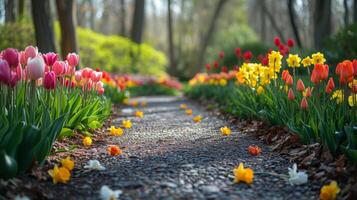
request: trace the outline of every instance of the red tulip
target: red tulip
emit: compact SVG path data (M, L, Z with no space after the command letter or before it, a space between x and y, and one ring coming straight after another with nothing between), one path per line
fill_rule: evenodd
M282 75L282 79L285 83L286 81L286 79L289 74L289 71L287 70L283 70Z
M51 71L47 72L46 71L43 81L44 88L48 90L55 89L56 85L56 76L55 72Z
M286 85L290 85L289 86L293 84L293 78L290 74L286 76Z
M236 48L235 50L235 54L237 58L240 58L241 56L241 48Z
M65 73L66 67L65 68L66 63L63 61L55 61L53 64L53 70L57 76L61 75Z
M315 64L315 65L311 75L311 80L314 84L318 84L321 80L324 80L328 78L329 70L328 65L320 64L319 63Z
M89 68L86 68L82 69L82 77L86 79L92 78L91 77L91 76L93 72L93 70Z
M357 76L357 59L355 59L352 61L353 65L354 76Z
M308 102L306 98L307 97L303 97L303 98L300 104L300 108L304 110L306 110L308 107Z
M75 53L69 53L67 56L67 60L69 65L73 67L77 66L79 62L79 56Z
M243 55L244 59L246 60L250 60L252 57L252 52L250 51L246 51Z
M216 69L220 66L219 65L218 61L214 61L214 63L213 64L215 69Z
M0 83L9 84L11 80L11 70L7 61L3 59L0 58Z
M222 59L223 59L225 54L224 55L224 51L220 51L219 54L219 58Z
M228 72L228 68L226 66L222 66L221 71L227 73Z
M291 87L288 92L288 99L292 101L293 100L295 99L295 96L293 91Z
M279 37L275 37L274 40L275 45L278 46L281 44L280 38Z
M53 64L57 61L58 57L59 56L55 53L51 52L48 53L43 55L44 60L47 66L53 66Z
M303 82L300 78L297 82L297 91L302 92L305 90L305 87Z
M332 77L331 76L326 86L325 91L327 93L331 93L332 91L335 87L334 81Z
M211 67L209 63L208 62L205 66L206 70L209 71Z
M9 48L5 49L2 53L2 59L6 60L10 67L11 68L16 68L19 63L19 54L17 50L12 48Z
M310 88L309 86L306 90L306 92L305 96L307 97L311 97L312 93L311 89Z
M294 45L294 40L290 38L289 38L287 42L287 44L289 47L293 47Z
M340 84L345 84L350 82L353 81L354 71L354 67L352 62L348 60L345 60L337 65L336 70L336 75L337 73L340 77Z
M91 80L96 83L96 82L100 81L100 80L102 77L102 72L99 72L93 71L91 75Z

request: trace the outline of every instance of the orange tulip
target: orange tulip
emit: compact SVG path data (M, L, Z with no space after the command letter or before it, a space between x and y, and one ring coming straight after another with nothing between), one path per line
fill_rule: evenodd
M354 66L352 62L348 60L345 60L337 65L336 70L336 74L340 76L339 82L341 83L339 84L345 84L350 82L353 81L354 71Z
M325 91L327 93L331 93L332 91L335 87L335 85L332 77L331 76L326 86Z
M318 84L321 80L324 80L328 78L329 70L328 65L320 64L319 63L315 64L315 65L311 75L311 80L314 84Z
M353 64L354 76L357 76L357 59L354 59L352 62Z
M312 93L311 89L310 88L309 86L306 90L305 98L306 97L311 97Z
M260 154L261 152L261 148L257 146L250 146L248 147L248 151L251 155L255 156Z
M306 98L307 97L303 97L303 98L300 104L300 108L304 110L306 110L308 107L308 102Z
M286 78L288 74L289 76L289 71L287 70L283 70L282 75L282 79L285 83L286 82Z
M291 87L288 92L288 99L292 101L295 99L295 96L293 91Z
M112 156L122 155L120 154L122 154L122 150L117 146L115 145L111 145L113 146L109 146L107 149L108 154Z
M302 92L305 90L305 87L303 82L300 78L297 82L297 91Z
M289 73L286 77L286 85L290 85L289 86L293 84L293 78Z

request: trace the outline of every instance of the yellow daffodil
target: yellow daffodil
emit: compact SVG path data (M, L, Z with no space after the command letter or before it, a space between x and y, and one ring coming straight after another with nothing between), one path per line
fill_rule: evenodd
M286 60L289 67L300 67L300 63L301 59L297 54L289 54L289 56Z
M70 171L73 170L74 166L74 160L73 162L69 156L67 157L66 158L61 160L61 162L62 166L66 168Z
M227 136L231 134L231 129L226 126L223 127L222 128L221 126L220 131L223 136Z
M244 182L248 184L252 184L254 177L254 171L250 168L244 168L244 167L243 163L240 163L238 167L237 167L233 170L234 176L234 183Z
M336 103L338 104L342 103L344 98L343 91L341 90L336 90L335 92L334 90L333 96L332 94L331 100L335 99Z
M300 62L302 63L304 67L308 67L312 65L313 63L313 61L309 56L305 58Z
M52 180L54 184L59 183L67 183L69 181L71 176L70 172L67 168L63 167L58 168L58 167L56 164L55 167L51 170L48 171L48 173L52 178Z
M142 111L136 111L135 114L135 116L139 118L143 118L144 114Z
M313 65L314 64L318 64L316 63L324 64L326 60L327 59L325 59L323 54L319 52L318 52L314 54L312 54Z
M356 86L357 84L357 79L355 79L349 83L348 84L349 88L352 88L352 86Z
M336 181L332 181L329 185L325 185L321 188L320 193L320 199L323 200L335 200L337 195L340 191L340 189Z
M227 80L225 79L220 79L219 81L219 85L222 86L228 85L227 84Z
M263 87L261 86L259 86L256 91L257 91L258 96L259 95L265 91Z
M126 97L123 101L124 106L125 105L129 105L129 99L127 98Z
M348 102L349 106L354 107L352 106L357 106L357 94L353 94L348 97Z
M119 127L117 129L115 126L111 126L110 129L110 135L115 136L122 136L123 134L123 129Z
M132 124L130 120L122 120L122 127L128 129L132 127Z
M180 107L180 109L187 109L187 105L185 104L181 104Z
M190 109L186 109L185 113L186 111L186 115L192 115L193 111Z
M202 118L202 116L200 115L198 115L194 117L193 120L196 124L197 123L201 122Z
M84 137L82 142L84 146L88 146L87 147L92 145L92 139L90 137L86 136L87 137Z
M276 73L277 72L280 71L281 63L281 61L283 57L280 53L281 52L275 51L271 51L271 53L269 53L268 57L269 63L269 67L275 68Z

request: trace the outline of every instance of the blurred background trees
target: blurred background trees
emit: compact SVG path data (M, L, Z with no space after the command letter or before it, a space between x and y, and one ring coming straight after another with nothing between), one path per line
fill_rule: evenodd
M212 0L208 1L204 0L0 0L0 48L15 47L20 49L30 44L37 44L42 52L55 51L64 56L69 52L79 52L81 56L81 65L98 67L115 72L128 73L162 74L167 72L180 78L187 79L196 72L204 68L205 63L211 63L218 59L218 52L222 51L226 52L225 58L235 60L234 51L235 47L241 47L243 51L251 50L256 57L272 46L274 37L278 36L286 43L288 38L294 39L301 52L308 52L315 49L325 52L332 62L357 56L357 34L356 30L357 16L357 0Z

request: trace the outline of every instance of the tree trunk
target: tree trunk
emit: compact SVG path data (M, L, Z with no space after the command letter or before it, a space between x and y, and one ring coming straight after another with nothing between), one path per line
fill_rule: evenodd
M175 75L177 71L176 69L176 65L174 52L173 35L172 18L172 14L171 5L172 1L170 0L168 0L167 6L168 12L168 21L167 19L168 25L168 35L169 49L169 53L170 63L169 72L171 75Z
M12 22L16 21L15 20L15 9L14 11L15 5L15 0L4 0L5 6L5 23Z
M353 23L357 24L357 0L354 0L353 5L354 9L353 22Z
M296 23L295 19L296 17L294 8L295 0L288 0L288 5L289 15L291 26L292 27L296 42L299 48L303 47L302 46L299 33L299 30Z
M90 14L89 12L90 16L89 14L90 28L91 30L95 30L95 11L94 4L93 0L89 0Z
M55 52L54 32L53 29L52 19L50 11L50 1L48 0L32 0L32 4L31 7L34 26L35 32L36 42L40 52L44 53L51 52Z
M260 4L261 10L260 9L261 25L261 39L264 43L266 40L266 24L265 15L263 3L265 2L261 2Z
M198 62L196 66L198 68L197 71L202 67L204 59L204 57L207 47L213 36L215 29L216 23L220 15L222 9L227 0L219 0L219 2L218 2L213 15L210 22L209 27L202 41L201 47L198 53Z
M67 55L69 53L74 52L78 52L77 46L76 35L76 27L74 21L74 14L75 8L73 2L73 0L56 0L57 10L59 20L61 29L61 50L62 58L64 59Z
M127 35L126 26L125 21L126 23L126 4L125 0L120 0L120 35L124 36L125 38Z
M24 0L19 0L18 3L18 16L19 20L22 20L24 17L24 9L25 5L23 4L25 4Z
M349 11L348 4L348 0L344 0L343 2L344 6L344 11L345 9L344 16L344 20L345 26L346 28L349 24Z
M262 3L264 13L265 13L269 20L271 24L277 33L280 38L283 42L286 42L286 40L282 31L277 25L277 24L272 14L270 13L265 4L265 0L261 0L261 5Z
M318 49L323 48L324 44L323 44L325 39L330 35L331 31L331 0L316 0L314 10L314 14L313 18L314 22L314 40L315 48Z
M144 14L145 0L135 0L134 16L133 17L131 33L131 39L136 43L140 44L142 41L142 37L144 26Z

